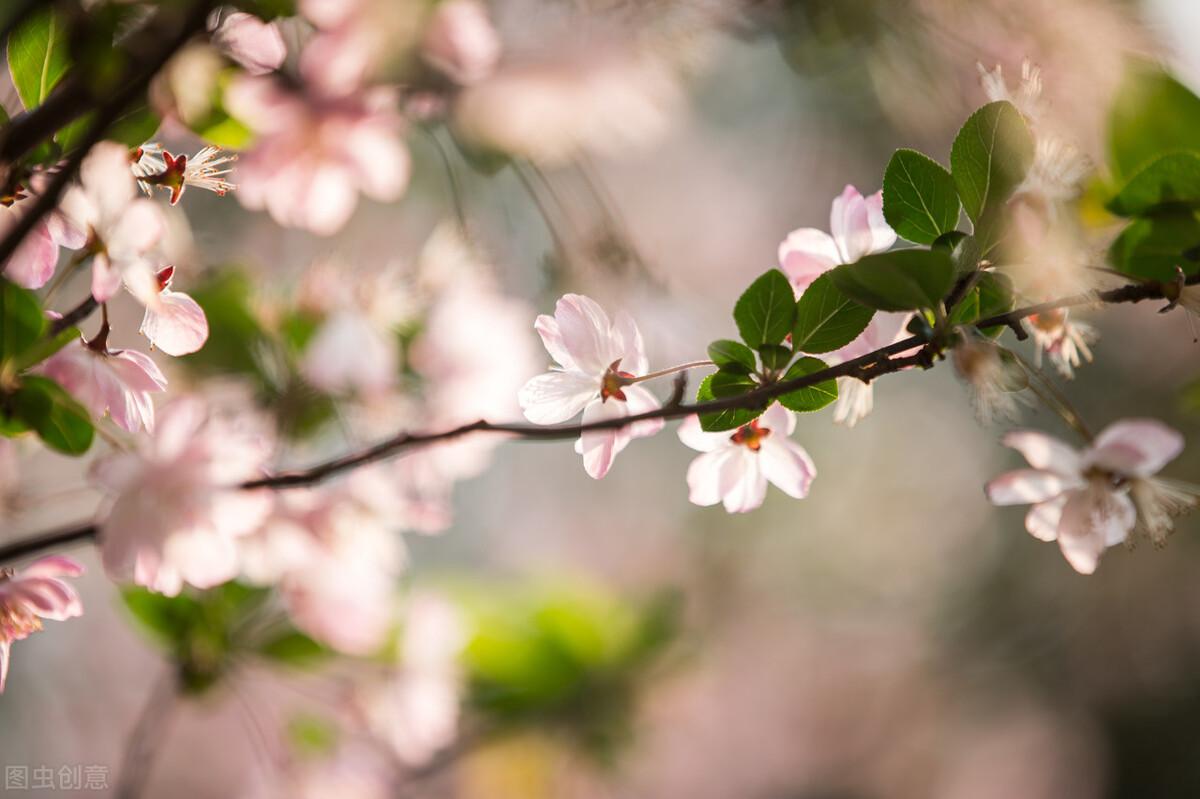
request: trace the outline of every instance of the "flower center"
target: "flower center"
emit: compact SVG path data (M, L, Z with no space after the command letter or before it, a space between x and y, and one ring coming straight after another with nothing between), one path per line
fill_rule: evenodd
M9 605L0 604L0 641L10 641L24 639L29 635L42 629L41 620L23 604Z
M730 440L735 444L747 446L751 451L756 452L760 450L762 444L762 440L771 434L771 428L760 427L757 420L741 427L730 436Z
M621 401L626 401L626 397L623 391L624 386L629 385L634 377L631 373L619 370L621 359L617 358L607 369L602 379L600 394L603 403L611 397Z
M1034 327L1044 332L1051 333L1058 331L1062 326L1065 320L1066 314L1065 310L1061 309L1055 309L1044 313L1031 315L1029 318Z

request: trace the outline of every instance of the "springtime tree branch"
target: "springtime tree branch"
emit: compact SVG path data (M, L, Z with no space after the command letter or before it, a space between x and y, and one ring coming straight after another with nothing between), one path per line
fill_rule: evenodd
M931 343L921 337L912 336L856 358L794 379L769 384L742 395L692 404L679 403L682 382L676 381L673 397L660 408L639 414L587 423L541 426L522 423L496 423L480 420L448 430L433 432L403 432L374 445L304 469L286 471L240 484L240 489L282 489L315 485L335 475L398 455L406 451L483 432L508 435L519 440L570 440L590 431L621 428L643 420L680 418L696 413L761 408L779 396L832 379L849 377L867 381L915 366L932 368L938 354ZM1175 298L1181 285L1200 285L1200 273L1178 283L1147 282L1130 284L1111 290L1086 293L1016 309L976 321L973 327L986 328L1001 326L1018 327L1025 318L1055 310L1084 305L1134 303L1146 300ZM0 546L0 564L46 549L95 538L98 534L97 524L80 524ZM916 348L916 353L900 355Z
M110 126L132 107L145 92L154 77L190 38L205 29L208 15L214 5L214 0L197 0L169 31L161 11L159 20L148 27L145 36L154 38L157 45L144 58L135 60L110 96L98 99L85 85L81 76L74 74L38 108L13 120L0 134L0 165L7 171L15 161L63 127L97 106L94 117L78 147L72 152L31 206L0 241L0 264L4 264L38 222L55 208L61 195L94 145L103 139Z

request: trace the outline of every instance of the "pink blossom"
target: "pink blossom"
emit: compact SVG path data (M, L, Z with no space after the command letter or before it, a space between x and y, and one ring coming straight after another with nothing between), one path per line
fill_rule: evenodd
M101 418L107 412L118 426L133 434L144 428L149 432L154 431L155 411L151 394L165 391L167 380L153 360L144 354L133 350L108 350L104 342L105 336L90 343L82 340L77 344L70 344L48 359L41 367L41 372L58 383L84 405L95 418Z
M476 0L446 0L435 6L421 43L421 53L425 60L460 85L477 83L492 73L501 55L501 42L484 5Z
M208 338L209 330L207 320L203 310L195 300L185 293L174 291L170 288L174 273L174 266L168 266L158 272L156 276L159 292L146 306L146 310L139 331L148 338L152 346L171 356L181 356L199 351Z
M838 265L856 262L865 255L886 251L896 242L896 234L886 222L883 215L881 191L864 198L853 186L847 185L841 195L834 199L831 210L830 225L831 234L814 228L802 228L791 232L779 247L780 268L788 276L797 292L801 292L820 275Z
M386 88L336 96L291 91L270 77L242 77L229 87L225 99L230 111L253 130L257 140L240 161L238 197L248 209L265 209L280 225L305 228L320 235L330 235L343 227L355 209L358 192L380 201L396 200L404 191L410 174L409 156L399 137L401 121L397 113L393 96Z
M37 222L4 266L3 273L5 277L20 286L30 289L37 289L44 285L55 272L60 247L76 249L84 245L85 237L56 211L47 215ZM35 200L20 190L9 201L0 200L0 237L6 235L18 222Z
M80 576L85 569L73 559L63 556L47 556L36 561L22 571L16 572L10 569L0 569L0 694L5 690L11 644L41 630L41 619L60 621L82 615L83 608L75 589L60 578Z
M325 320L307 345L300 366L304 378L315 387L329 394L344 394L356 392L362 395L378 394L386 391L394 385L399 374L400 362L399 344L395 334L387 328L381 328L361 312L350 308L337 310Z
M678 433L680 439L686 446L703 453L692 462L687 473L690 502L706 507L721 502L729 513L747 512L758 508L764 502L768 481L797 500L805 497L816 474L815 466L805 449L790 439L796 423L795 416L781 405L775 404L756 420L732 432L711 433L703 431L697 416L690 416L681 424Z
M854 359L904 339L908 335L906 327L912 317L912 313L897 313L879 312L874 315L866 328L855 340L835 352L823 356L828 364L833 365ZM873 384L853 378L838 378L838 398L834 411L834 421L852 428L873 410Z
M1065 558L1076 571L1085 574L1093 573L1104 550L1124 541L1137 522L1138 512L1130 492L1140 484L1158 482L1150 479L1182 451L1184 440L1178 432L1152 419L1127 419L1110 425L1088 446L1079 451L1054 438L1036 431L1015 431L1004 436L1003 443L1021 452L1031 468L1008 472L988 483L985 490L990 501L998 505L1032 504L1025 521L1028 532L1042 541L1058 541ZM1143 511L1158 515L1160 508L1148 507ZM1149 499L1152 493L1140 492Z
M238 11L214 13L210 19L211 40L218 48L252 75L261 75L278 69L286 58L287 49L277 23L263 21L251 14Z
M1032 334L1036 346L1035 355L1035 365L1040 368L1045 354L1064 377L1072 378L1076 369L1083 361L1092 361L1090 345L1096 341L1097 333L1090 325L1071 319L1066 308L1031 316L1024 322Z
M100 549L106 571L113 580L131 581L167 595L176 595L185 583L201 588L212 587L233 578L238 573L237 539L254 531L271 510L271 494L265 490L244 491L237 487L241 482L260 476L270 450L269 439L245 420L212 415L198 398L182 398L168 405L162 412L154 436L139 440L135 451L115 454L95 463L92 478L113 496L112 508L101 524Z
M392 678L381 688L367 691L363 699L363 709L372 730L387 743L404 763L414 767L428 762L437 752L452 743L457 733L461 691L461 676L457 659L466 641L466 629L455 607L439 595L418 591L409 598L401 649L402 661Z
M659 402L645 387L635 384L636 376L646 374L648 366L641 335L634 321L625 313L618 314L614 325L600 306L588 297L568 293L557 302L555 316L540 315L534 324L546 348L557 364L551 371L529 380L519 392L518 399L527 419L537 424L553 424L566 421L583 411L583 424L648 412L661 406ZM583 433L575 449L583 456L585 471L597 480L607 474L615 458L633 439L653 435L663 428L662 419L648 419L617 429L606 429Z
M62 212L72 226L86 232L87 247L93 255L92 294L99 303L111 299L123 282L144 302L152 298L155 269L147 257L164 232L160 210L151 201L137 197L129 150L118 142L105 141L96 146L83 161L80 172L80 184L67 191L62 202Z

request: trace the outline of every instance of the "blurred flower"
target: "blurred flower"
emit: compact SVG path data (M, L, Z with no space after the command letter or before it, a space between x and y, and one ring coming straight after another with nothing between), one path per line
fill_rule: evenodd
M823 356L828 364L834 365L857 358L904 339L907 335L907 324L914 314L877 312L860 335L855 340L838 350ZM838 397L834 411L834 421L852 428L873 410L873 384L853 378L838 378Z
M202 348L208 337L209 331L207 320L203 310L195 300L185 293L170 290L175 269L172 265L157 272L156 279L160 289L155 302L147 303L144 316L139 331L148 338L152 346L171 356L180 356L196 352Z
M635 384L637 375L644 375L648 367L641 335L634 320L623 312L618 314L614 325L600 306L588 297L568 293L557 302L555 316L540 315L534 324L546 348L558 365L549 372L529 380L520 391L518 399L527 419L537 424L553 424L566 421L583 411L583 424L647 412L660 407L660 403L647 389ZM576 451L583 455L585 471L597 480L606 474L616 456L632 439L653 435L663 428L662 419L650 419L620 428L585 432L577 442Z
M841 195L833 200L829 225L832 235L813 228L803 228L793 231L779 246L780 269L789 277L798 295L819 276L837 265L853 263L866 255L886 251L896 242L896 234L887 224L883 216L881 191L864 198L853 186L847 185Z
M1085 323L1070 320L1067 308L1029 316L1025 325L1032 335L1035 343L1035 365L1041 368L1044 353L1064 377L1071 378L1074 374L1073 370L1081 364L1082 360L1091 361L1093 356L1088 346L1097 340L1098 334L1092 326Z
M454 606L441 596L418 590L410 598L406 614L400 665L384 687L368 689L362 699L363 710L372 729L407 766L419 766L429 761L437 752L453 742L457 734L461 688L458 657L467 639L463 622Z
M460 85L474 84L487 77L493 72L501 54L501 42L484 5L476 0L445 0L435 5L421 41L421 54L426 61Z
M254 144L241 158L239 199L247 208L267 210L275 221L284 226L302 227L320 235L329 235L342 228L354 210L359 192L379 201L393 201L403 193L409 178L409 156L399 137L401 123L392 93L384 88L337 96L290 90L274 78L243 76L230 85L225 98L229 110L257 134Z
M278 26L273 22L266 22L251 14L239 11L218 11L209 16L210 36L213 44L252 75L261 75L278 69L286 58L287 49Z
M346 309L334 312L320 327L306 347L300 367L305 379L315 387L332 394L355 392L368 395L383 392L394 385L399 371L399 348L395 335L389 330L381 329L359 312Z
M147 256L162 236L163 222L159 209L151 201L137 197L129 150L118 142L106 141L97 145L81 164L79 184L67 190L60 209L70 224L87 235L85 247L92 256L92 294L99 303L111 299L123 282L144 302L154 294L155 270Z
M1029 384L1023 369L1007 351L990 340L972 335L965 335L952 352L952 360L956 369L965 382L970 394L978 418L984 425L1000 419L1013 419L1018 415L1020 391Z
M1004 444L1019 451L1032 468L1006 473L988 483L985 490L990 501L998 505L1033 504L1026 517L1026 530L1042 541L1058 541L1065 558L1077 572L1092 574L1105 548L1124 542L1139 516L1130 492L1132 488L1151 519L1150 526L1161 536L1171 528L1170 516L1196 504L1194 491L1182 507L1180 497L1152 477L1183 449L1183 437L1176 431L1152 419L1129 419L1114 423L1101 432L1089 446L1079 451L1052 437L1033 431L1014 431L1003 437Z
M364 747L348 745L340 748L332 756L318 760L294 759L282 768L272 769L266 784L258 784L246 794L253 799L328 799L333 796L342 799L389 799L397 794L389 774L389 769L379 756Z
M693 415L684 420L678 431L679 438L686 446L703 453L692 462L687 473L690 501L698 505L707 506L722 502L729 513L747 512L762 506L768 481L790 496L801 499L805 497L816 474L815 466L805 449L789 438L796 426L795 415L776 403L757 419L733 432L712 433L703 431L698 417Z
M469 142L485 148L554 165L571 160L582 150L608 154L626 154L631 148L642 147L661 139L684 100L680 80L671 67L655 57L611 41L607 47L580 48L560 58L504 66L488 78L466 88L454 103L453 125Z
M300 71L306 83L332 93L352 92L362 87L392 63L402 61L416 44L421 22L427 11L427 5L419 3L397 3L392 0L302 0L298 5L301 15L314 25L316 32L303 48L300 57Z
M133 350L107 350L107 327L98 336L90 342L83 340L65 347L43 363L39 369L41 373L57 382L82 404L97 420L108 413L116 424L130 433L136 433L143 429L152 433L155 425L155 412L151 394L165 391L167 380L153 360L144 354Z
M54 273L57 265L59 248L77 249L85 244L85 235L66 222L56 210L38 221L0 271L8 279L24 288L37 289L44 285ZM4 236L18 223L35 199L22 188L18 188L11 197L0 198L0 236Z
M987 70L981 62L975 65L980 75L980 82L985 94L990 102L1005 101L1011 103L1031 122L1037 121L1045 110L1042 89L1041 69L1027 59L1022 62L1020 82L1015 89L1010 89L1004 77L1001 65L996 65L993 70Z
M115 498L101 526L100 547L104 567L112 580L131 581L166 595L177 595L184 583L206 589L232 579L238 572L236 538L253 532L271 510L271 493L260 490L247 491L237 488L241 482L260 476L270 450L269 440L247 420L212 415L201 401L192 397L175 400L164 409L153 437L138 440L135 451L113 454L94 463L92 479Z
M189 185L223 196L237 187L225 178L232 169L226 165L238 160L236 155L226 155L219 147L205 146L190 158L185 154L174 156L157 143L148 143L137 150L133 168L139 186L147 195L151 195L154 186L170 191L170 205L176 205Z
M80 564L67 556L48 556L38 560L19 572L0 567L0 694L5 690L11 644L41 630L41 619L60 621L82 615L83 608L75 589L60 578L80 576L84 570Z

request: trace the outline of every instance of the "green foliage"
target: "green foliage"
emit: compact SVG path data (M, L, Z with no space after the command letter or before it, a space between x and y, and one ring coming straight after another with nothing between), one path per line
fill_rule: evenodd
M1177 265L1190 275L1195 273L1200 266L1200 222L1194 212L1181 209L1161 212L1134 220L1114 241L1109 250L1109 259L1116 270L1140 278L1168 281L1174 279Z
M329 654L328 650L285 624L273 626L274 632L264 639L248 633L247 619L260 613L270 596L270 589L248 586L235 581L204 591L187 591L171 598L142 588L127 588L122 593L124 604L133 617L157 644L166 650L177 666L184 689L194 693L203 692L218 682L232 666L235 655L253 655L275 663L296 667L309 666Z
M36 295L32 292L22 288L7 280L0 279L0 365L15 362L40 340L47 324Z
M717 391L722 391L722 397L742 395L758 386L743 375L745 382L738 382L739 373L725 370L721 370L704 378L698 388L696 398L697 403L705 403L718 398ZM718 432L735 429L747 424L765 411L767 406L755 409L732 409L709 413L701 413L699 417L702 429L709 432ZM714 380L717 384L714 390Z
M51 379L28 375L21 378L21 384L8 400L13 415L19 419L30 429L34 430L48 447L67 455L80 455L89 449L94 436L94 429L88 412L60 386Z
M1140 61L1130 61L1109 114L1109 159L1113 176L1119 181L1128 180L1154 160L1166 154L1181 151L1200 151L1200 98L1157 66Z
M796 352L819 354L839 349L856 339L866 328L876 311L849 298L838 289L829 275L822 275L810 284L797 303L796 321L792 333L792 345Z
M1193 208L1200 207L1200 154L1193 152L1177 152L1164 155L1149 162L1135 173L1107 205L1108 210L1123 216L1140 216L1166 206L1177 205Z
M794 293L786 277L778 270L772 269L756 279L737 301L733 312L735 321L743 341L752 349L757 349L765 344L779 344L792 330L795 313Z
M141 146L154 137L162 121L144 102L130 109L115 120L108 128L105 134L105 139L116 141L126 145L132 149ZM94 115L87 114L59 131L54 137L63 152L69 152L81 144L94 120Z
M837 399L838 391L836 379L829 379L810 386L787 393L779 397L779 402L790 410L800 412L811 412L823 408ZM786 382L826 369L828 365L816 358L806 357L798 360L789 369L782 379Z
M1024 178L1034 156L1034 139L1020 113L1010 102L998 101L984 106L970 116L957 135L951 150L952 176L964 208L978 230L987 215L997 213Z
M64 20L49 7L31 14L11 35L7 44L8 64L14 85L26 109L32 109L41 105L49 94L70 68L71 63L68 51L68 36Z
M941 236L955 229L960 214L960 203L955 181L949 172L934 160L915 150L901 149L894 153L886 169L883 182L883 212L888 223L903 239L920 244L931 244Z
M1011 279L1002 273L990 271L984 271L979 273L972 287L955 306L948 315L948 322L952 325L969 324L1010 311L1014 303L1014 291ZM1001 332L1004 326L986 328L983 332L990 334Z
M707 351L709 358L720 369L732 371L743 371L748 374L754 371L756 367L756 359L753 351L740 342L725 339L712 342L708 347Z
M668 594L638 605L578 587L533 591L506 594L493 590L470 608L474 631L463 652L469 704L489 722L499 728L549 724L566 730L590 752L605 756L627 736L638 688L676 635L679 624L678 599Z
M861 304L878 310L889 311L915 310L936 307L953 285L956 271L952 258L943 250L924 250L912 249L869 255L854 264L839 266L828 273L833 285L846 296Z

